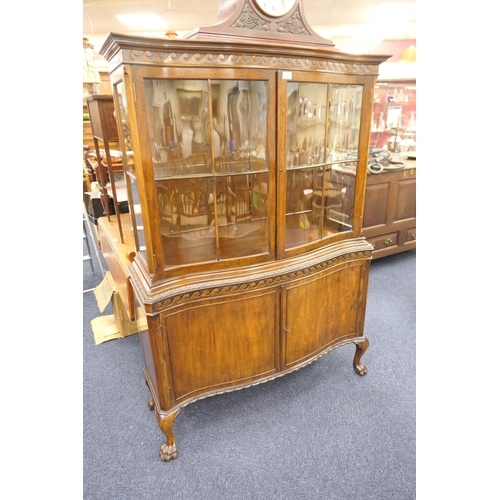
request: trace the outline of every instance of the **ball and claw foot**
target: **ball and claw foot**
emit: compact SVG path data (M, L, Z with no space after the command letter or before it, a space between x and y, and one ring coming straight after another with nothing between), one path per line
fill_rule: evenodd
M357 374L361 376L365 375L368 371L365 365L361 363L361 357L366 351L369 345L369 341L366 337L360 344L356 344L356 349L353 362L353 367Z
M362 364L358 364L360 365L354 365L354 369L358 375L362 376L366 374L367 372L368 371L366 366Z
M173 427L176 418L180 410L179 407L171 413L166 415L162 413L156 412L158 423L161 429L167 438L166 443L160 446L159 454L161 461L169 461L176 458L178 454Z
M169 461L176 458L178 454L176 444L172 445L164 444L160 447L159 454L161 461Z

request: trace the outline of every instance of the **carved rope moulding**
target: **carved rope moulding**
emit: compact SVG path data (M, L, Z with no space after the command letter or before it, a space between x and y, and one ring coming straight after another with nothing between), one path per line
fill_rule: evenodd
M247 277L244 282L237 283L234 279L228 280L222 280L205 289L200 289L200 284L188 285L170 292L168 297L161 298L155 302L153 309L155 312L159 312L163 309L187 303L194 300L223 296L244 292L261 289L272 286L282 285L294 280L300 279L319 272L340 263L360 258L369 258L371 254L370 251L361 251L342 255L314 264L306 268L289 269L288 272L281 270L280 274L276 276L263 276Z
M202 64L219 65L225 67L229 66L234 67L247 67L252 64L254 67L275 68L300 69L309 70L320 70L346 73L362 73L369 74L374 71L375 67L370 64L354 64L328 61L317 59L308 59L281 57L252 55L230 54L212 54L210 53L202 54L195 52L160 52L152 51L130 50L130 59L132 62L145 63L162 63L166 65L182 62L183 65L189 64L195 66Z

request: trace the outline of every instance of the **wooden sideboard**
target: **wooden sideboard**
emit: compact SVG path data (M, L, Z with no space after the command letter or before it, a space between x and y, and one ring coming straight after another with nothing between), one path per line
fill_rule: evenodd
M363 225L363 234L374 247L372 258L374 259L416 248L416 160L407 160L402 156L394 154L391 158L395 161L403 161L405 165L402 170L386 170L379 174L368 174L367 179Z

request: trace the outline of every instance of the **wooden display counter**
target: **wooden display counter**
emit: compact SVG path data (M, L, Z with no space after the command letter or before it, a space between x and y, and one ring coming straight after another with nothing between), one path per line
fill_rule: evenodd
M393 154L392 161L403 161L405 165L404 169L398 170L385 170L379 174L368 174L367 179L365 206L363 222L363 234L374 247L373 259L379 258L411 249L416 248L416 160L408 160L401 155Z

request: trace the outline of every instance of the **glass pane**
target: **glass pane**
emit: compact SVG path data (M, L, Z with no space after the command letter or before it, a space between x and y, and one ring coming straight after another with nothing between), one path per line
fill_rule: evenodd
M165 261L170 265L178 265L215 260L217 255L216 250L216 238L213 205L213 182L211 178L187 178L156 182L160 220L160 225Z
M288 82L287 132L287 167L316 164L324 161L324 149L325 143L327 107L327 98L328 84Z
M264 81L226 80L156 80L145 80L146 98L154 174L158 199L160 227L163 242L164 264L169 266L245 257L269 252L268 199L269 173L267 148L267 105L268 83ZM212 167L212 154L216 163Z
M129 211L133 227L136 250L143 253L144 259L146 249L141 210L138 194L135 174L134 155L130 135L130 131L127 98L125 88L125 83L122 81L115 85L115 94L119 107L115 110L117 121L120 127L123 140L121 144L122 150L122 154L124 158L123 162L125 174L127 178L127 194L129 205ZM118 178L115 174L115 184Z
M286 230L285 237L285 248L288 249L326 238L351 228L354 203L354 194L363 86L287 82L287 158Z
M340 231L350 230L352 226L352 219L354 207L354 196L360 124L363 87L359 85L355 86L343 85L331 85L330 90L329 123L329 129L327 146L328 154L327 160L333 164L328 165L328 187L343 194L338 198L343 202L338 210L325 204L325 224L329 227L336 228Z
M214 152L215 160L215 170L219 173L227 172L231 173L240 172L253 172L267 170L268 156L267 149L267 115L268 111L267 92L267 82L263 81L235 80L212 80L211 85L211 91Z
M331 165L319 170L317 187L313 193L313 211L318 218L318 223L322 228L321 232L322 238L335 234L341 231L347 230L353 225L351 220L352 214L355 176L350 172L343 172L335 165Z
M325 159L325 147L328 85L320 83L307 83L289 82L287 88L287 135L286 139L287 147L287 179L285 249L306 244L321 239L322 235L321 204L323 187L321 173ZM304 168L309 165L315 165L315 168Z
M139 251L144 252L144 258L146 258L145 253L146 248L144 236L144 230L142 217L141 206L139 201L139 197L137 189L137 183L135 177L131 175L128 175L129 185L130 189L129 194L129 209L131 206L131 214L133 214L135 220L136 234L138 241Z
M135 175L135 169L133 159L133 151L130 136L130 131L128 115L128 110L127 99L125 91L124 82L122 81L115 86L118 103L118 114L117 118L119 119L123 138L123 146L126 150L122 152L127 155L127 162L124 161L124 169L134 175Z
M157 79L151 80L145 79L146 107L150 134L152 157L155 179L164 179L174 176L187 176L208 173L212 172L211 158L208 92L208 80L175 80Z
M316 240L320 238L320 228L318 224L319 220L313 211L313 193L318 189L317 182L317 168L308 168L306 169L288 169L287 174L286 220L285 247L289 248L305 244Z
M330 91L328 140L327 142L328 156L327 161L345 160L357 156L357 151L359 142L362 96L363 87L360 85L337 85L331 84ZM355 164L350 166L355 168Z
M269 182L268 173L217 177L217 216L220 247L220 259L226 259L254 255L268 252L268 190Z

